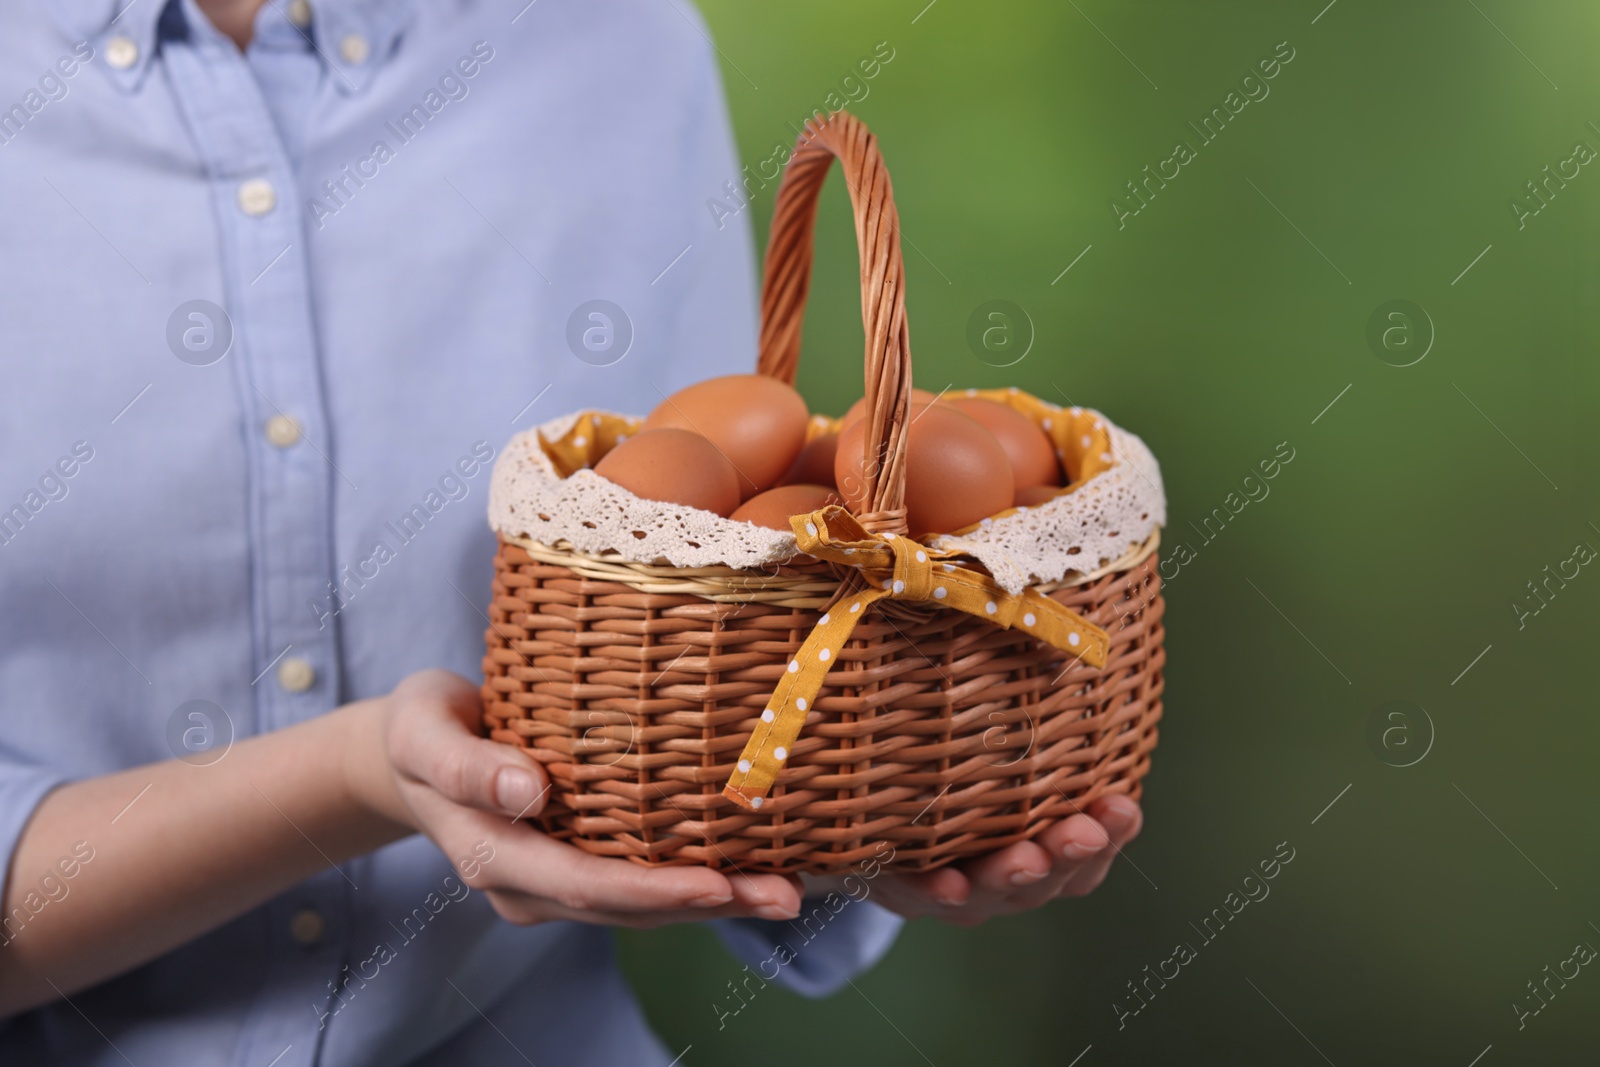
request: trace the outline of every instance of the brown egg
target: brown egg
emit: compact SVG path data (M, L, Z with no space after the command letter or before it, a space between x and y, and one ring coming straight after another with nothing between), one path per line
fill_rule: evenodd
M793 484L770 489L753 497L744 503L728 517L733 520L747 522L782 531L791 531L789 517L816 511L828 503L839 501L835 491L829 486L810 484Z
M1019 507L1033 507L1046 503L1062 491L1060 486L1044 485L1016 489L1013 505Z
M839 437L838 433L824 433L805 444L788 471L779 481L780 486L808 484L815 485L831 485L834 475L834 462Z
M1008 456L997 440L982 425L952 407L941 404L913 406L907 437L905 507L911 535L957 531L1012 506L1014 483ZM841 432L835 467L836 484L851 510L859 515L864 510L863 443L869 420L859 419Z
M700 508L726 517L739 505L738 475L732 464L718 448L699 434L677 428L664 428L640 432L612 448L593 468L596 474L644 498Z
M862 418L866 412L866 397L861 397L845 412L840 421L841 430L858 419ZM913 387L911 402L913 406L930 403L935 400L936 395L926 390Z
M741 499L747 499L775 484L793 463L804 443L809 414L806 403L792 387L766 375L746 374L713 378L682 389L663 401L643 423L642 430L677 428L701 434L725 454L737 471Z
M943 402L970 416L988 429L1005 449L1013 469L1016 487L1020 490L1044 485L1055 486L1061 485L1061 470L1052 441L1032 420L1015 409L1005 404L977 397L947 397Z

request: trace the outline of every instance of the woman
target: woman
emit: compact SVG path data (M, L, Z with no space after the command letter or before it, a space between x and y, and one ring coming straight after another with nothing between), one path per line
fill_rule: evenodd
M654 870L586 855L531 828L548 782L526 756L478 737L477 673L491 544L482 513L495 450L517 427L588 403L637 412L690 381L751 366L755 333L750 234L705 208L738 173L710 40L692 15L671 1L614 12L602 5L341 0L38 0L0 12L0 69L31 78L0 116L0 320L8 410L0 429L0 847L8 859L0 975L0 1061L301 1064L668 1063L612 962L607 927L710 920L741 959L762 960L818 883L681 868ZM1093 889L1141 816L1118 797L990 858L924 877L881 877L781 971L792 989L823 995L886 952L902 914L969 923ZM568 344L569 321L598 299L610 303L616 348Z

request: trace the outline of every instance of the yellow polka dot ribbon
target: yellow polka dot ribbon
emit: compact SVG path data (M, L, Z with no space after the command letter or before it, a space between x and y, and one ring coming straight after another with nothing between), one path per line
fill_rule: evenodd
M1105 666L1109 640L1107 633L1031 587L1018 594L1008 594L988 576L950 562L957 554L934 551L905 536L871 534L843 507L831 506L790 519L800 550L816 558L859 568L866 587L836 602L811 631L782 676L722 793L747 810L759 810L787 761L826 676L869 606L882 598L928 603L968 613L1004 629L1017 628L1095 668Z

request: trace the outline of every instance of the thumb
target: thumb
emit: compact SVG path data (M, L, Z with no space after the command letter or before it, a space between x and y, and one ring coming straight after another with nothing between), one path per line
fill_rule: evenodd
M476 736L482 706L477 689L461 677L442 671L408 677L394 693L400 704L401 745L397 745L396 764L405 773L422 782L454 803L515 818L536 816L543 808L550 788L547 774L523 749Z

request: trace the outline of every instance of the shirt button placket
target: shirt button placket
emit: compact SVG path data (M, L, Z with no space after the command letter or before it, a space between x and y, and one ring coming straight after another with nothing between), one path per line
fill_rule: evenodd
M308 660L300 657L290 656L280 661L276 671L277 681L284 691L291 693L303 693L312 688L316 680L315 669Z
M289 726L335 706L339 697L332 614L315 610L327 599L332 567L329 518L337 476L330 432L326 427L310 285L306 269L301 205L296 200L293 164L248 63L230 45L201 37L187 47L170 47L167 61L177 102L186 113L218 201L225 305L234 323L239 389L249 424L261 428L247 437L255 611L262 637L254 669L257 674L275 662L275 684L253 687L261 730Z
M240 207L247 216L259 217L271 211L276 204L276 190L271 181L263 178L252 178L241 183L238 188L237 198Z
M279 448L290 448L301 441L302 432L297 420L290 416L280 413L269 418L264 425L264 433L268 442Z
M340 689L332 620L319 619L313 607L326 597L332 570L330 537L336 456L326 420L316 335L294 168L251 67L230 43L201 34L162 50L176 105L183 111L210 184L218 228L223 305L233 321L235 342L229 357L245 425L257 428L244 436L254 627L259 635L251 677L272 671L274 684L251 685L259 731L282 729L335 707ZM325 996L348 934L350 879L344 869L325 870L300 883L298 899L279 899L268 906L281 946L265 996L287 998L283 1015L265 1011L243 1041L268 1059L287 1053L280 1067L311 1062L317 1016L302 1012L306 997Z

